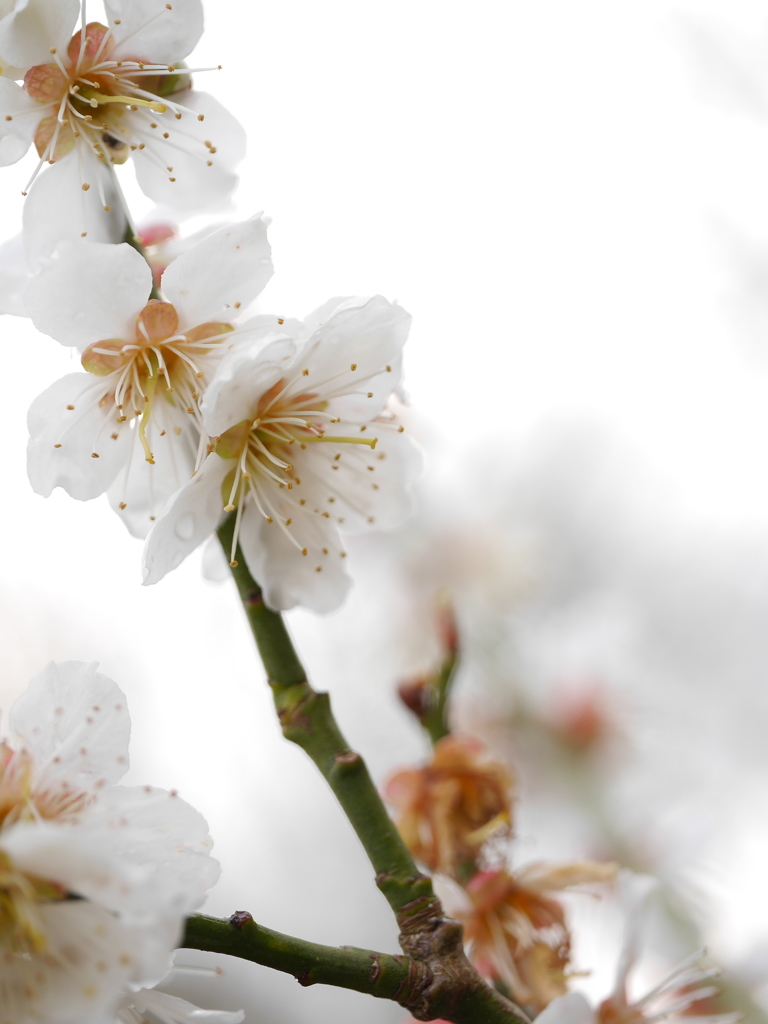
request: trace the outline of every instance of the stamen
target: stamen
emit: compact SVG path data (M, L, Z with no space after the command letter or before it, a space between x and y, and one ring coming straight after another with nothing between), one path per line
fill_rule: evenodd
M310 437L302 438L302 443L334 442L341 443L362 444L374 449L378 441L378 438L369 439L365 438L360 438L337 436L324 436L318 437Z

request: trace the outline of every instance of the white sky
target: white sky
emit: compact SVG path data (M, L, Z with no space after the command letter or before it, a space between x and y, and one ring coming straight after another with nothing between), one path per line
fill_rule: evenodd
M418 415L465 461L477 455L490 479L507 474L541 432L584 424L617 444L654 486L647 504L698 537L765 536L768 526L768 73L759 74L768 54L768 10L762 0L603 0L475 0L473 4L290 0L260 4L233 1L208 7L208 29L193 59L225 68L197 79L237 113L250 134L236 214L267 211L276 269L262 308L300 316L332 295L384 293L414 314L406 383ZM31 493L24 473L24 413L34 395L74 365L66 352L19 319L0 322L5 387L0 408L4 479L0 654L5 665L0 697L4 707L48 657L98 659L129 694L135 721L134 778L178 788L208 816L227 874L211 908L224 914L243 904L271 925L329 942L392 945L394 935L346 835L322 831L332 806L299 757L279 742L232 596L200 581L196 559L152 591L139 588L139 549L101 501L82 506L60 492L46 502ZM396 1009L264 980L253 1024L314 1021L397 1021ZM354 680L339 680L339 706L359 745L370 743L377 772L416 752L413 737L389 737L400 721L392 710L368 709ZM356 657L328 652L323 633L340 640L360 613L352 606L324 626L299 615L296 626L331 685L336 657L342 678ZM28 162L3 170L0 221L8 237L18 226ZM732 76L690 26L692 21L744 59ZM745 898L728 934L759 934ZM345 907L348 878L356 880L355 907ZM310 852L324 868L325 883L311 872Z

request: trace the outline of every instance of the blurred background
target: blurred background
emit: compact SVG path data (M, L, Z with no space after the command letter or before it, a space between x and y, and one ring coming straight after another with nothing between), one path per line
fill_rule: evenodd
M513 861L611 857L662 877L672 924L656 943L659 962L703 944L759 1002L767 990L768 715L768 8L763 0L581 0L355 3L349 0L230 3L208 6L208 27L192 61L225 67L196 79L234 112L248 131L249 149L234 207L211 218L268 213L277 274L263 296L262 310L300 317L332 295L381 293L402 303L415 317L407 358L408 428L428 454L415 519L400 531L349 544L356 587L344 608L328 618L292 612L288 619L317 687L329 689L350 742L365 754L377 780L426 755L424 741L394 696L397 680L432 666L438 652L432 610L441 587L455 598L463 645L454 720L516 766L520 779ZM2 317L3 533L0 594L0 705L3 711L49 658L96 660L127 692L134 723L130 780L177 788L209 821L224 872L206 907L221 916L243 908L270 927L326 943L396 949L395 930L354 836L307 759L282 739L232 587L203 580L199 552L154 589L140 588L140 543L129 537L103 500L81 504L59 491L46 501L31 493L25 473L25 411L36 394L78 362L22 318ZM403 1012L355 994L300 986L265 968L220 958L226 978L178 983L207 1006L246 1007L248 1024L395 1024ZM609 904L576 897L578 988L605 996L615 960L617 922ZM30 158L2 172L2 235L18 232ZM155 217L125 168L121 176L139 220ZM180 963L214 960L186 951Z

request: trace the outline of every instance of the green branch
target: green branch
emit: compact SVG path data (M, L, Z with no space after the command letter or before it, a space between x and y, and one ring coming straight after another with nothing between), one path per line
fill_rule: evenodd
M397 915L401 929L407 931L408 925L431 918L442 919L442 911L429 878L420 873L389 815L361 756L350 749L333 716L328 695L316 692L308 682L281 615L266 608L259 585L252 578L238 549L233 575L269 680L284 736L305 750L329 784L364 847L377 875L377 884ZM234 523L232 514L219 529L219 537L226 553L231 551Z
M428 877L420 873L390 817L360 754L350 749L333 716L328 695L312 689L280 614L266 607L261 589L251 575L238 545L231 570L268 678L284 736L307 752L329 784L361 842L376 873L376 883L394 911L400 928L400 944L408 958L387 957L386 980L364 978L363 966L371 972L371 957L380 955L347 948L337 950L291 939L258 927L248 915L237 916L241 926L204 917L192 918L185 942L210 943L198 947L250 958L296 975L295 967L309 979L347 987L396 1000L420 1020L446 1019L457 1024L525 1024L517 1008L487 985L467 960L463 950L461 925L446 918ZM218 529L219 539L227 556L232 552L235 516L230 514ZM407 985L402 985L402 965L408 964ZM446 676L444 692L446 702L451 673ZM387 993L397 980L395 994ZM381 988L374 993L370 986L374 983Z
M302 985L324 984L348 989L399 1003L422 1020L433 1020L438 1016L457 1024L529 1024L508 1002L478 977L472 986L435 987L439 972L424 963L407 956L385 954L350 946L330 947L289 936L257 924L248 912L236 912L228 921L199 914L188 919L181 947L231 955L292 975ZM452 970L448 965L444 975L450 976Z
M331 947L301 940L261 926L246 912L237 912L228 921L199 914L188 919L181 947L217 952L239 957L294 976L301 985L323 984L340 987L395 1001L408 993L410 959L404 956L392 956L354 947Z

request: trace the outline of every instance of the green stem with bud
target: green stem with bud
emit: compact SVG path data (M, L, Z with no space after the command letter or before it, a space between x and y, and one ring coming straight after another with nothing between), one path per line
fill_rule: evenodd
M300 746L314 762L333 791L362 844L376 873L376 883L395 913L400 929L400 945L408 957L387 957L387 980L380 985L387 988L403 977L395 965L408 967L407 984L388 995L369 986L379 985L378 977L365 983L359 968L364 963L370 973L373 954L355 949L350 953L286 938L245 920L237 938L233 924L199 916L189 920L186 940L198 948L213 949L264 962L252 953L273 958L269 965L295 974L304 970L312 955L313 979L396 1000L421 1021L442 1018L455 1024L527 1024L521 1012L482 979L464 956L461 925L446 918L428 877L420 873L386 810L362 757L349 747L333 716L328 695L312 689L281 615L266 607L261 589L248 570L238 544L232 566L232 573L273 693L274 702L285 737ZM235 514L230 513L217 532L228 558L234 541ZM447 701L448 675L444 690Z
M323 984L340 987L395 1001L407 993L410 962L406 956L393 956L348 946L338 948L313 943L277 932L257 924L248 912L236 912L228 921L200 914L188 919L182 944L183 948L199 949L236 956L294 976L301 985Z
M452 685L458 665L458 659L455 652L450 652L446 656L440 668L430 689L428 709L422 720L422 724L433 745L451 733L448 721L449 699Z
M395 912L406 919L411 915L421 915L433 908L442 915L429 878L420 873L389 815L361 756L350 749L333 716L328 694L316 692L310 685L281 615L266 608L260 588L250 575L238 547L232 572L272 690L276 709L286 738L303 748L314 762L332 789L364 847L377 875L377 884ZM219 530L219 538L226 553L231 551L235 516L231 513Z

